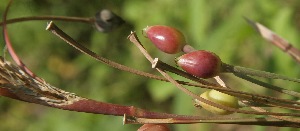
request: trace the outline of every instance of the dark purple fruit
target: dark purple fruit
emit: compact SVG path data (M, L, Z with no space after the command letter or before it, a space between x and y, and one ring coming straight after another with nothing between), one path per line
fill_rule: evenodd
M221 59L215 54L211 52L203 50L199 50L197 51L191 52L183 55L176 59L177 65L179 66L188 73L201 78L209 78L213 77L217 75L221 72L221 68L222 64Z
M184 35L178 30L172 27L159 25L155 25L153 26L149 26L143 29L143 31L153 44L159 49L164 52L169 54L173 54L177 53L181 51L183 47L186 43Z

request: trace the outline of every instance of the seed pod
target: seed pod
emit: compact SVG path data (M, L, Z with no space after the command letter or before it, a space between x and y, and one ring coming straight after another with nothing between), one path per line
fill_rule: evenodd
M188 73L196 76L202 78L209 78L213 77L217 75L221 72L221 68L222 64L221 59L215 54L211 52L203 50L197 50L199 51L194 51L183 55L178 58L175 60L178 66L179 66Z
M237 98L224 93L220 92L216 90L209 90L211 91L206 91L199 96L203 98L219 104L222 105L230 107L238 109L236 108L240 107L238 105L238 100ZM202 107L208 111L209 111L215 114L224 115L231 114L234 113L226 110L220 109L216 107L206 104L197 100L196 99L197 104L201 105Z
M174 54L180 52L183 48L183 47L186 43L184 35L178 30L172 27L160 25L155 25L153 26L147 26L147 27L143 29L143 33L145 33L146 37L148 37L153 44L159 49L164 52L170 54Z

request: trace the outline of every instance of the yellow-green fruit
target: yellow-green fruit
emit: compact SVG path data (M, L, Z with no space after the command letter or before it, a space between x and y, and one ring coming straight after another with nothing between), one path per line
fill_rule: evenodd
M207 91L201 94L200 97L222 105L234 108L238 108L238 102L237 98L224 93L220 92L216 90L209 90L211 91ZM216 107L206 104L202 102L199 102L199 103L202 107L208 111L212 112L212 113L221 115L225 115L234 113L226 110L220 109Z

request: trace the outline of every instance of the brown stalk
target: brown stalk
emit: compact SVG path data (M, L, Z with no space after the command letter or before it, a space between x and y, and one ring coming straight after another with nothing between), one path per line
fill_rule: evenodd
M259 80L253 78L246 75L240 74L238 74L234 73L234 75L238 77L253 83L261 86L265 88L266 88L282 93L290 95L296 97L300 98L300 93L295 91L289 90L273 85L269 84Z
M285 52L289 55L296 61L299 63L300 63L300 50L294 47L293 45L283 38L279 36L266 27L259 23L251 21L250 19L246 18L245 18L247 22L251 25L260 33L263 38L279 48L284 52Z
M201 123L205 123L224 124L229 124L248 125L253 125L268 126L287 127L291 127L300 128L300 127L299 123L296 123L287 121L283 121L275 119L269 118L242 118L222 117L207 117L199 119L189 120L185 120L173 118L161 119L160 119L138 118L124 115L123 123L126 124L145 124L143 123L150 124L186 124Z
M82 17L76 17L60 16L29 16L27 17L23 17L11 19L5 20L7 21L0 22L0 26L3 26L5 24L11 24L20 22L31 21L38 21L43 20L52 21L57 20L61 21L78 22L90 24L94 24L95 20L95 18L91 17L84 18Z

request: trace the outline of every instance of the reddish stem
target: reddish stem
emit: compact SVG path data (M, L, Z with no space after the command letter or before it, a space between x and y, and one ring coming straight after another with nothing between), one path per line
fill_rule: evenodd
M0 86L0 96L5 96L6 97L15 99L20 100L20 98L16 95L7 89L5 88L1 88Z
M54 106L61 109L74 111L91 113L109 115L122 116L125 114L129 116L134 116L140 118L169 118L188 119L193 119L199 118L198 116L194 116L178 115L174 114L160 113L148 111L143 109L137 108L133 106L126 106L108 103L101 102L89 99L83 99L78 101L73 103L74 104L59 106Z
M9 52L9 53L13 59L16 63L16 64L20 66L20 68L30 75L31 76L36 78L40 81L42 81L42 79L37 77L36 76L30 69L28 69L18 56L14 50L14 47L13 49L12 44L9 38L6 24L6 21L8 10L12 2L12 0L10 0L7 6L3 15L3 33L6 46Z

